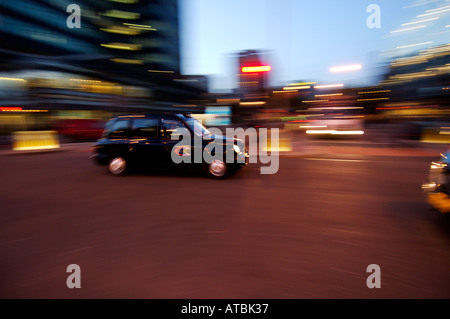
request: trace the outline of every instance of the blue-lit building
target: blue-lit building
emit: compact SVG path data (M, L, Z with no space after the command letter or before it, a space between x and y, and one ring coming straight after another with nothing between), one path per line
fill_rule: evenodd
M20 106L27 110L33 108L87 110L137 110L150 107L171 108L173 104L181 105L187 101L195 99L204 92L203 87L193 85L188 81L180 81L180 53L178 0L15 0L17 1L0 1L0 91L5 94L0 97L0 106ZM79 25L74 25L78 11L68 6L77 4L80 14Z

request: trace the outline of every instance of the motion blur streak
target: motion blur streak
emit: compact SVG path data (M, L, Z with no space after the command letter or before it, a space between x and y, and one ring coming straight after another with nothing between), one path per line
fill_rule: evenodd
M242 72L246 73L261 72L266 72L271 70L271 67L269 66L249 66L247 67L242 67Z
M330 72L334 73L339 72L345 72L359 70L362 68L362 65L358 64L353 64L355 65L338 66L332 67L330 68Z

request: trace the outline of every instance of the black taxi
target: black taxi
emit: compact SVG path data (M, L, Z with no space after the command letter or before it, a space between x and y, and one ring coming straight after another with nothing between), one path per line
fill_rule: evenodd
M99 164L108 167L109 172L115 175L124 175L132 169L151 169L155 170L171 168L194 167L203 169L208 177L220 179L229 175L238 169L247 165L249 156L245 149L245 143L240 139L227 137L212 133L195 118L188 114L169 114L158 113L154 114L123 115L112 118L106 124L102 136L94 145L92 158ZM184 137L181 143L180 137Z

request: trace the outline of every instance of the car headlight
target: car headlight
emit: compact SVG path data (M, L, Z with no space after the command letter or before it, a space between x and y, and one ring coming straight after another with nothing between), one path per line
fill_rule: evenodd
M432 162L430 168L433 169L442 169L447 167L447 164L446 163L438 162Z
M238 145L234 144L233 147L234 151L239 154L241 151L240 147Z

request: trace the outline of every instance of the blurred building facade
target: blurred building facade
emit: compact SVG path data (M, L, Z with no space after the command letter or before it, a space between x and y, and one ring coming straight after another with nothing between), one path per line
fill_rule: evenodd
M268 83L269 72L271 69L270 65L264 59L263 53L258 50L246 50L238 53L237 57L239 69L237 73L238 79L237 84L237 92L243 94L251 94L264 92L267 89Z
M73 0L19 0L0 2L0 93L0 106L12 113L16 110L77 110L138 111L153 108L173 110L173 105L180 105L182 110L185 102L197 98L207 90L207 84L198 85L198 81L206 79L186 79L180 73L180 53L178 0L81 0L76 2L81 14L78 27L73 27L76 11L71 7Z

